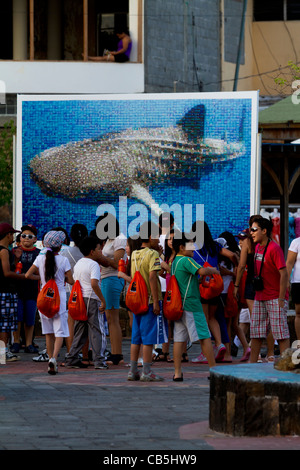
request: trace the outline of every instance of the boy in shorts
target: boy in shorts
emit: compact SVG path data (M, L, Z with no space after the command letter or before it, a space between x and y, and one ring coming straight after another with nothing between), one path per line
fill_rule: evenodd
M181 361L184 345L186 341L194 342L199 340L203 353L207 359L210 367L215 366L215 359L211 340L211 336L201 302L199 287L199 276L203 276L220 273L216 268L209 267L203 268L193 259L193 255L195 248L194 243L186 238L184 234L180 233L175 233L173 241L173 247L176 253L172 266L172 273L175 273L182 299L183 305L183 314L180 320L174 322L174 330L173 334L174 344L173 348L174 366L174 372L173 381L183 381L183 376L181 368Z
M82 293L87 310L87 321L75 321L73 342L71 347L65 358L65 366L72 368L85 368L89 366L79 359L79 354L86 343L88 339L92 352L94 367L96 369L108 369L104 355L106 344L106 340L104 326L104 313L106 305L105 300L100 287L100 281L101 277L99 264L102 255L100 241L95 237L88 237L83 239L79 246L83 256L75 265L73 275L75 280L80 282Z
M257 362L263 339L267 337L270 327L274 338L278 342L281 353L290 346L289 331L287 320L287 313L289 293L288 292L288 278L285 260L283 251L277 243L270 239L272 229L272 225L271 221L265 218L254 218L250 230L251 235L253 240L256 245L254 260L254 271L256 278L260 274L263 284L256 288L255 298L251 318L250 334L251 340L251 348L250 363Z
M159 249L159 227L151 222L146 222L141 227L140 232L141 244L141 249L136 250L132 253L131 268L131 277L133 277L138 268L147 286L149 298L149 309L145 314L133 315L131 350L130 370L128 374L128 380L132 381L139 380L146 382L162 381L163 378L153 373L151 369L153 345L168 342L168 327L167 322L162 313L162 296L159 275L161 268L159 254L157 250ZM143 345L143 370L140 377L137 367L138 357L141 344Z

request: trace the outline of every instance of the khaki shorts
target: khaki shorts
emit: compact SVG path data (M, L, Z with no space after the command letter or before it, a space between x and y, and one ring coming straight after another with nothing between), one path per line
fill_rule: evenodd
M174 342L182 342L189 341L194 342L199 340L206 339L211 337L203 310L202 312L191 312L184 310L182 317L180 320L174 322L174 326L173 337Z

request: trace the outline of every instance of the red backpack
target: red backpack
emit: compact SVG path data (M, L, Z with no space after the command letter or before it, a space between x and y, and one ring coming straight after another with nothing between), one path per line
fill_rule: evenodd
M224 288L223 277L219 274L214 274L212 275L207 275L203 277L202 281L199 285L200 294L202 299L208 300L218 296L221 294ZM213 267L207 262L208 254L205 261L198 251L196 251L197 255L204 261L203 267Z
M186 291L184 302L183 303L178 283L175 275L179 262L184 258L181 258L177 261L174 274L172 274L168 283L166 291L164 298L163 307L163 311L164 317L170 321L178 321L182 317L185 300L191 279L191 275L188 284ZM172 273L172 267L171 270Z
M44 286L40 291L37 298L37 307L40 312L47 317L50 318L54 317L59 311L60 307L60 298L58 288L56 283L54 279L50 279Z
M222 277L220 274L214 274L210 275L207 275L203 277L202 283L199 284L200 294L202 298L207 300L219 296L222 292L224 288L224 285ZM207 267L211 267L210 263L205 262L203 266L204 268Z
M83 297L80 283L77 279L72 287L68 303L68 311L70 315L73 320L82 321L86 321L87 319L87 309L83 299Z
M141 274L137 268L136 258L135 256L136 271L129 285L126 296L125 302L128 309L136 315L140 314L147 313L149 306L149 296L147 286L145 281ZM140 263L141 264L147 252L146 252ZM133 252L132 258L135 253Z

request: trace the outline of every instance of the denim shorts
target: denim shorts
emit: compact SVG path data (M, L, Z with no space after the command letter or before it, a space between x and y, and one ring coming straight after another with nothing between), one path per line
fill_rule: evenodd
M37 304L36 300L24 300L19 298L18 301L18 322L25 322L26 326L33 326L35 323L36 314L37 308Z
M109 276L101 280L101 290L106 302L106 310L115 309L120 309L120 298L122 290L124 286L124 280L115 276Z

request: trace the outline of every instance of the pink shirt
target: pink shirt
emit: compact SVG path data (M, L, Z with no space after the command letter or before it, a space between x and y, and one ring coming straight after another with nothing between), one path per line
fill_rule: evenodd
M264 285L264 289L261 291L257 291L254 298L259 301L277 299L279 298L280 284L280 269L285 268L286 266L284 255L283 251L279 245L273 241L270 241L265 256L261 275ZM255 276L259 275L263 254L266 247L259 244L257 244L255 251L254 263L255 265ZM288 300L289 295L287 289L286 298Z

